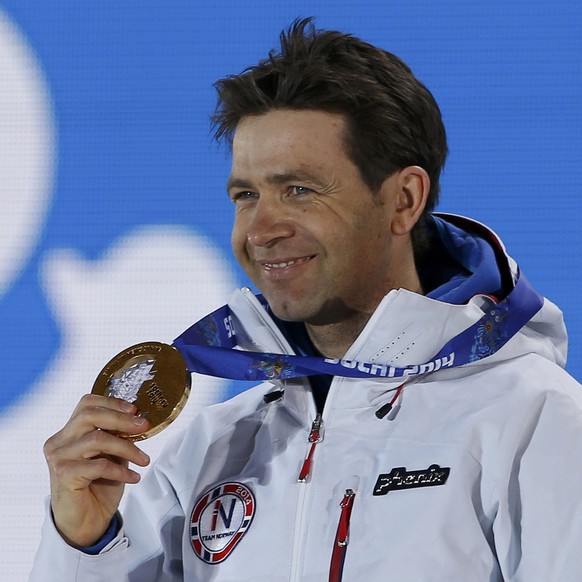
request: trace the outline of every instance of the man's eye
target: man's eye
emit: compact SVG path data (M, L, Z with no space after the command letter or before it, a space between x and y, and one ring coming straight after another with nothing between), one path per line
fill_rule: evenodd
M238 192L235 192L231 194L231 201L236 202L248 200L253 198L257 195L254 192L250 191L242 191Z
M292 185L291 190L294 195L304 195L313 192L310 188L305 187L301 186L293 186Z

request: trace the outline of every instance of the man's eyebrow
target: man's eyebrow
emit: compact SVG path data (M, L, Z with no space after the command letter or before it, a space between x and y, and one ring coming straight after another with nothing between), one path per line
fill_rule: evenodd
M226 187L228 192L233 188L240 188L251 189L252 187L251 183L247 180L241 178L233 177L232 176L228 179Z
M319 179L308 173L300 171L291 171L293 172L277 173L271 174L266 177L265 181L270 184L278 185L293 182L307 182L319 187L324 187L324 185ZM252 183L248 180L234 176L231 176L227 182L227 191L229 191L233 188L253 189Z

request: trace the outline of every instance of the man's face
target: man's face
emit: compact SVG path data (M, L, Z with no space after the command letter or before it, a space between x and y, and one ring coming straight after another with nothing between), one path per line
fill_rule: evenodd
M376 198L363 181L357 168L346 154L344 143L344 120L341 115L309 110L274 110L266 114L243 118L234 134L232 173L227 187L236 208L232 239L235 256L250 278L266 297L275 315L286 321L303 321L316 325L341 322L357 313L371 313L396 280L391 222L397 202L397 174L389 178Z

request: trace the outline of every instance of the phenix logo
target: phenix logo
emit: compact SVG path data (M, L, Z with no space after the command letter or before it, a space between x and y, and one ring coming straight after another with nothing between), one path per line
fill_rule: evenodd
M137 400L139 391L145 382L154 379L156 373L151 373L156 361L155 359L148 359L135 364L119 373L119 372L111 377L108 391L108 395L132 403Z
M417 471L408 471L403 467L393 468L389 474L380 474L375 484L373 494L374 496L385 495L390 491L394 491L408 489L433 486L444 485L448 478L450 472L450 468L446 467L441 468L438 464L433 464L426 469Z

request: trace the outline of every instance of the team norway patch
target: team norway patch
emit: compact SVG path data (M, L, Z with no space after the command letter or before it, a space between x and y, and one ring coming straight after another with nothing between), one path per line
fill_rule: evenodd
M191 517L191 544L197 556L208 564L217 564L224 561L232 552L240 541L251 524L255 511L255 500L250 488L240 483L230 482L218 486L204 493L194 506Z

